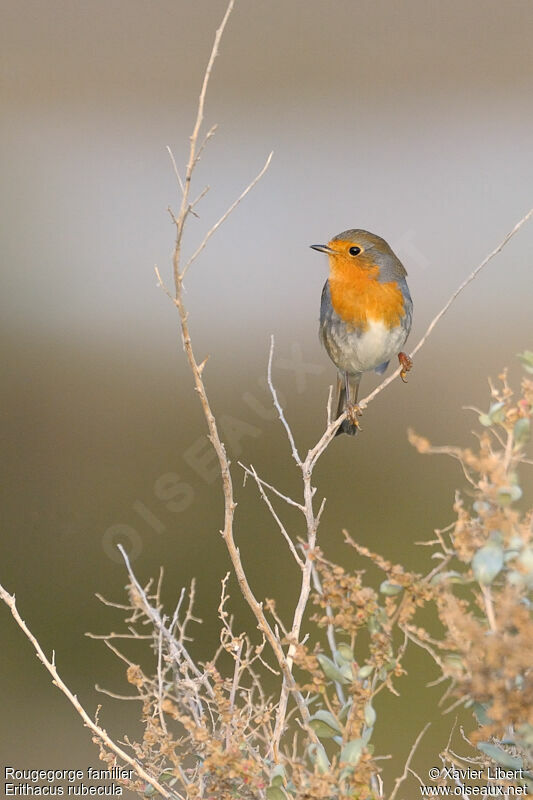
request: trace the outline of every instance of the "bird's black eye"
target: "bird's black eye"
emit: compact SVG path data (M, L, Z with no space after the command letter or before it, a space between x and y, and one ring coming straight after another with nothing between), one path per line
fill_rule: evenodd
M358 255L362 252L360 247L358 246L353 246L349 248L349 254L353 256L357 256Z

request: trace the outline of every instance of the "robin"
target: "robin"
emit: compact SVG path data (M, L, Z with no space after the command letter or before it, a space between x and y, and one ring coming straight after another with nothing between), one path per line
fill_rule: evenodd
M331 359L338 369L336 418L347 409L348 413L336 433L355 435L359 426L357 400L362 373L372 370L382 375L392 357L396 354L402 367L401 377L404 382L413 362L401 350L410 332L413 306L406 280L406 270L385 240L376 235L362 229L350 229L337 235L325 245L311 245L312 249L325 253L329 256L330 275L323 288L321 300L319 336Z

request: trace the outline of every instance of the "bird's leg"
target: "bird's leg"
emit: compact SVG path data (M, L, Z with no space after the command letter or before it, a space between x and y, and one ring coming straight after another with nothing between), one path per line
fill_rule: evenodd
M358 430L362 430L358 417L362 416L362 412L360 408L357 404L350 404L346 406L347 417L348 421L358 429Z
M356 401L358 392L359 384L356 384L353 400L351 394L351 388L349 380L349 376L347 372L344 373L345 382L346 404L347 420L359 430L362 430L359 422L358 417L362 416L362 412Z
M406 375L411 369L413 365L412 361L406 353L400 352L398 355L398 359L402 368L400 375L401 378L404 383L407 383Z

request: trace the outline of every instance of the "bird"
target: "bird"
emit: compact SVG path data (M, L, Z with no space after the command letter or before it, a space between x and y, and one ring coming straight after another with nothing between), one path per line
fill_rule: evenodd
M406 270L387 242L381 237L363 229L349 229L333 237L327 244L309 246L315 250L328 255L330 271L321 295L319 337L331 359L337 368L336 419L346 410L347 414L335 434L355 435L360 427L357 417L361 414L357 401L362 374L372 370L379 374L384 373L392 357L396 355L402 367L401 378L406 383L406 375L412 366L412 361L402 350L411 329L413 304L406 280Z

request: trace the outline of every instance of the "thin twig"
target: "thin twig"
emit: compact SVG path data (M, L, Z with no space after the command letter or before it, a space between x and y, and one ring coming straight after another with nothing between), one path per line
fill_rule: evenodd
M123 558L131 581L143 603L145 612L152 622L156 630L161 633L167 642L170 653L178 665L183 658L195 676L203 682L210 695L213 696L213 689L206 674L202 673L192 659L183 643L174 637L164 623L158 610L151 605L147 597L145 592L138 581L131 566L127 553L120 543L117 547Z
M410 354L411 359L420 350L440 320L449 309L452 304L469 283L471 283L477 275L506 245L510 240L533 215L533 207L506 235L503 239L483 260L468 276L452 294L446 303L432 320L428 326L425 332ZM360 401L358 403L361 409L366 408L370 402L394 380L399 376L402 370L401 365L372 392Z
M230 215L244 198L255 186L263 176L267 170L273 157L273 152L271 152L268 157L263 167L257 175L241 193L238 197L217 221L205 235L201 243L186 263L181 273L181 278L183 279L189 268L203 250L211 237Z
M330 385L329 388L328 399L326 408L326 412L327 426L331 425L332 421L332 411L333 389L333 385Z
M406 626L400 626L406 636L415 644L422 649L429 653L431 657L442 671L444 670L444 665L442 661L431 646L426 642L418 637L410 630L409 631L409 626L405 625Z
M129 696L116 693L106 689L98 684L95 684L95 690L98 692L117 700L126 701L137 701L144 702L145 698L139 694Z
M185 587L182 587L178 601L169 628L170 633L173 635L176 627L178 623L179 615L181 607L185 594ZM194 578L191 584L191 590L193 586Z
M497 627L492 596L491 590L490 586L481 585L481 589L488 621L491 630L494 634L497 630Z
M160 627L158 634L157 657L157 672L158 684L157 699L158 713L162 729L166 735L168 733L163 710L164 685L163 678L163 633Z
M238 645L236 654L234 655L235 661L234 668L234 672L229 700L230 717L227 724L226 737L226 747L229 748L231 736L231 723L237 690L239 686L239 682L241 673L241 656L244 643L243 639L241 638Z
M198 139L204 116L206 93L214 62L218 54L220 41L229 18L234 6L234 0L229 0L226 10L219 27L216 32L213 44L204 75L198 101L196 118L190 139L189 156L183 185L181 205L176 220L176 238L174 258L174 277L176 285L180 280L179 267L184 226L191 209L189 201L190 188L193 171L198 162Z
M196 157L196 164L200 159L201 155L207 144L216 131L218 126L215 123L209 130L205 136L198 149Z
M313 463L309 454L303 463L295 452L302 472L304 491L304 514L306 521L307 532L306 555L301 578L301 583L299 596L295 610L289 639L291 643L287 655L287 665L292 679L292 669L296 647L299 642L303 620L310 594L318 525L318 520L314 513L313 502L315 490L312 486ZM274 754L276 754L286 723L286 715L290 685L284 673L284 677L277 711L272 746ZM274 342L272 337L271 346L271 351L269 363L271 363ZM289 441L294 441L289 427ZM319 513L322 514L323 504ZM269 384L272 378L269 374Z
M268 384L273 399L274 405L278 413L279 418L283 425L287 434L291 448L292 455L298 466L302 467L302 462L297 449L292 431L285 417L283 409L278 399L277 393L272 380L272 364L274 349L274 335L271 335L271 339L268 362L267 375Z
M130 633L126 634L119 634L112 632L108 634L94 634L90 632L86 632L85 636L92 639L97 640L125 639L146 640L153 641L153 635L150 634L144 635Z
M286 529L271 503L253 466L252 465L249 471L256 481L259 491L272 516L278 525L280 531L285 539L294 558L300 569L303 569L304 564L297 552L295 546Z
M411 762L421 740L432 723L427 723L418 735L411 749L404 767L402 775L397 778L392 792L388 800L394 800L399 788L406 778L407 778Z
M185 190L184 186L177 164L174 155L169 145L166 148L172 163L173 169L180 188L183 195Z
M256 477L250 468L249 468L241 462L237 462L248 476L249 475L259 481L263 487L266 487L283 500L288 504L298 508L302 513L305 509L303 505L295 501L287 495L285 495L273 486L257 475Z

